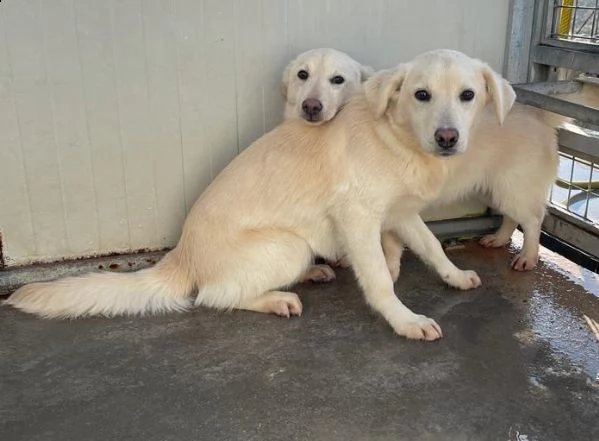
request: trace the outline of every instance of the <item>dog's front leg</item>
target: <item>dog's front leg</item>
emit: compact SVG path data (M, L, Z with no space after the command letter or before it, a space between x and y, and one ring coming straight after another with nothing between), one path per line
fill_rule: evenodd
M363 213L353 213L344 217L344 221L340 232L343 238L348 256L357 278L364 292L366 301L389 322L397 334L413 339L435 340L442 337L441 328L434 320L422 315L415 314L400 301L395 294L393 287L393 281L387 267L381 245L380 224L373 220Z
M473 271L467 270L465 271L458 268L451 262L445 253L440 243L431 231L426 225L419 215L415 215L393 219L396 232L406 245L424 261L433 267L445 282L451 286L461 289L471 289L481 285L481 281L478 275Z

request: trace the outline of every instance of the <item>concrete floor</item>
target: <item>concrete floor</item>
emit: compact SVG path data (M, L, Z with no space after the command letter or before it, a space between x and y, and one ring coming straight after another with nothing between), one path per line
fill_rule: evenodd
M567 441L599 439L599 343L588 324L599 320L599 301L596 276L565 263L547 251L538 271L523 275L508 270L509 253L505 250L485 250L470 244L466 249L448 252L458 266L478 270L485 286L470 292L458 292L447 287L411 254L405 257L396 291L410 308L438 319L446 338L435 343L411 342L398 337L367 309L350 271L341 271L332 285L304 285L297 288L304 302L304 316L290 320L247 312L220 313L203 309L183 314L147 318L89 319L71 322L43 321L7 308L0 308L0 439L7 441L28 440L92 441L97 440L327 440L470 440Z

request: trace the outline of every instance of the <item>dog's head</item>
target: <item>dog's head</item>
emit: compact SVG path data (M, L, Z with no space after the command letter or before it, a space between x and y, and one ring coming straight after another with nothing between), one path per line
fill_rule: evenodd
M285 113L285 118L299 118L314 125L331 120L354 93L358 91L362 81L364 81L372 71L370 67L363 66L343 52L328 48L321 48L308 51L301 54L288 64L283 74L282 83L282 91L286 100Z
M411 131L420 144L421 148L427 152L444 156L462 152L467 148L471 129L487 103L492 102L500 125L514 104L515 93L509 83L482 61L471 58L459 52L450 50L435 50L418 56L410 62L400 65L396 68L377 72L366 82L365 89L368 102L376 118L380 118L386 115L395 124Z

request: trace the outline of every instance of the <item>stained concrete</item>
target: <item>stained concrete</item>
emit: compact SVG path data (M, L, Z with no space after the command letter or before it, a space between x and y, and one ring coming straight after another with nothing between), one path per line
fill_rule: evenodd
M0 309L0 439L7 441L28 440L92 441L97 440L381 440L540 440L598 440L599 432L599 342L589 326L599 319L598 285L594 276L547 253L537 272L521 274L508 270L509 253L505 250L483 250L473 244L448 254L460 267L478 270L485 285L468 293L446 288L432 272L410 254L405 257L396 292L413 310L437 318L446 338L434 343L408 341L394 335L389 327L367 309L350 270L339 271L338 279L330 285L302 285L297 288L305 306L302 318L284 319L247 312L220 313L205 309L159 317L103 319L96 318L70 322L40 320L5 307Z

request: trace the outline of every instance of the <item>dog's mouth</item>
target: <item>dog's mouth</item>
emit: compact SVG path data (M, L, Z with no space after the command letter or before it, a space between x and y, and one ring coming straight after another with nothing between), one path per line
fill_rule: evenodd
M432 145L432 143L428 143L422 142L421 146L425 152L431 155L444 158L453 156L458 155L462 152L460 148L459 149L457 145L449 148L445 147L440 147L436 145Z
M463 149L455 148L448 149L444 148L439 148L435 149L434 154L435 156L446 157L458 156L464 153Z
M435 144L430 147L432 147L430 151L436 156L443 157L449 157L459 155L465 152L464 145L461 141L452 146L440 146Z
M454 149L449 150L447 149L437 149L436 154L436 155L444 157L448 157L458 153L458 151Z
M300 113L303 120L311 125L316 125L324 123L333 119L345 106L345 103L337 109L333 115L328 115L324 112L320 112L316 114L311 115L305 112Z
M322 115L311 115L304 113L302 115L302 119L307 122L311 124L318 124L324 122Z

